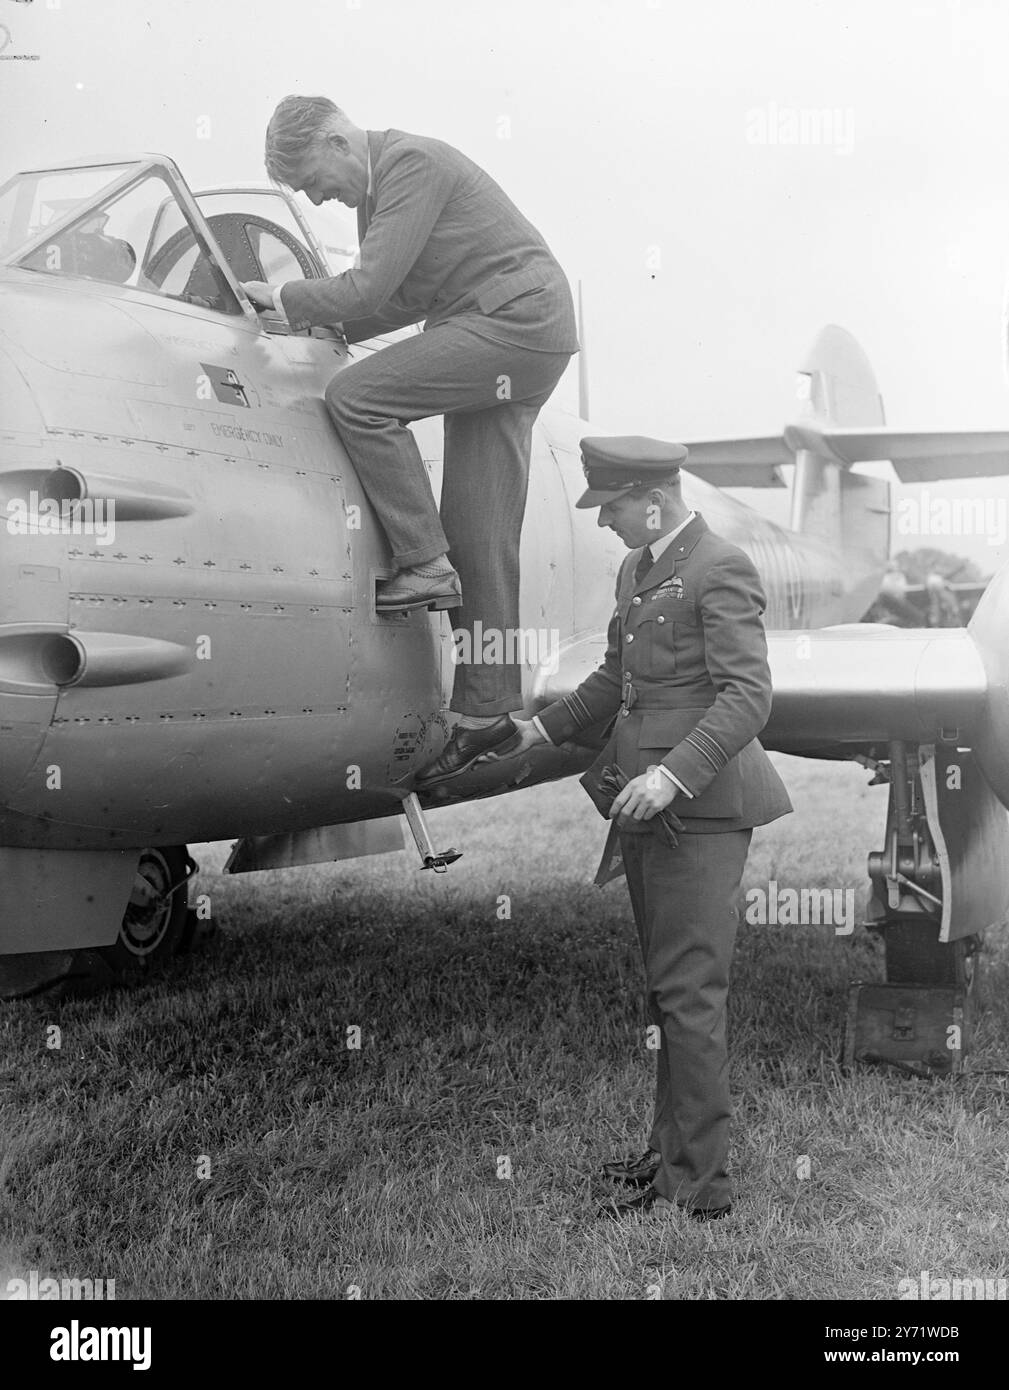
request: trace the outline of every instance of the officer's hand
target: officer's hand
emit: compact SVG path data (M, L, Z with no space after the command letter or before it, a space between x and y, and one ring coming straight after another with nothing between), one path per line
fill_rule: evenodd
M636 821L648 820L672 803L677 793L676 785L657 767L650 767L647 772L632 779L615 798L608 815L612 818L619 818L620 824L632 819Z
M275 308L272 287L265 282L253 281L249 282L240 282L244 292L257 309L273 311Z
M482 755L478 762L493 761L519 756L536 745L546 741L531 720L522 720L512 716L512 720L520 737L512 744L506 744L502 753L492 752Z

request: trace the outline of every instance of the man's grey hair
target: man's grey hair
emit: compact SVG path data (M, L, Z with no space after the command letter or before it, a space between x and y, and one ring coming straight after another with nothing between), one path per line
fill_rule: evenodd
M328 98L288 95L278 104L267 128L265 147L265 163L268 176L276 182L292 186L313 142L324 134L346 128L350 123L344 111Z

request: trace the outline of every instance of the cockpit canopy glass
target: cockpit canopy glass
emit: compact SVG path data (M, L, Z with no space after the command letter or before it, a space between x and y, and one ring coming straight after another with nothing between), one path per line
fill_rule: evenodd
M0 191L0 254L7 258L23 244L31 247L15 261L23 269L58 276L72 276L135 288L223 313L240 314L242 310L203 233L180 202L170 181L159 168L139 166L137 176L123 187L105 191L131 168L127 164L19 175ZM52 224L54 233L40 241L36 240Z
M0 257L6 258L49 226L77 208L82 208L94 201L106 187L118 180L131 167L129 162L91 167L49 170L19 174L0 189Z

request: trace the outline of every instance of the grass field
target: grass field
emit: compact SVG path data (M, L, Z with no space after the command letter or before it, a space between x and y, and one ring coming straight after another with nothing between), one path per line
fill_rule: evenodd
M595 1175L601 1160L641 1147L650 1110L653 1057L647 1050L639 964L625 885L590 886L605 827L575 782L432 814L438 841L466 852L446 877L420 872L407 854L268 875L221 876L226 846L196 847L220 937L156 982L87 1001L5 1005L0 1019L0 1297L12 1275L115 1279L118 1298L362 1297L368 1299L893 1299L905 1277L1006 1277L1009 1210L1008 1077L980 1074L923 1083L893 1072L842 1073L839 1063L848 980L882 978L882 948L862 930L840 938L828 927L742 927L731 994L735 1210L724 1222L598 1220L594 1208L611 1189ZM868 787L860 769L779 758L797 813L755 833L745 884L854 887L863 921L866 853L881 846L886 789ZM983 957L985 1010L969 1066L977 1072L1009 1066L1009 951L1002 937L988 942ZM361 1048L347 1047L351 1028L361 1029Z

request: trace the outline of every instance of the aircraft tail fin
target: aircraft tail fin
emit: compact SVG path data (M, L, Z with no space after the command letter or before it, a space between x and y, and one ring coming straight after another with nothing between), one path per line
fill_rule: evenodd
M687 443L689 455L684 467L718 486L786 486L781 468L794 465L790 523L793 530L821 539L836 547L867 550L882 563L889 551L889 482L851 473L849 464L827 442L855 430L864 438L886 431L883 405L873 370L862 348L845 329L828 324L818 335L799 368L797 396L800 404L795 421L778 436Z
M817 336L799 369L797 391L800 407L797 424L785 429L784 441L795 462L791 501L791 529L843 548L859 548L884 561L889 552L890 518L890 486L888 481L851 473L833 454L818 447L816 433L855 426L869 432L885 425L883 402L870 361L852 335L836 325L826 325ZM805 427L809 437L797 438L792 431Z
M889 541L889 482L850 472L851 465L863 462L889 462L903 484L1009 475L1009 430L909 430L888 428L874 372L862 348L846 330L829 324L818 335L798 372L800 411L780 436L686 442L690 454L684 467L714 484L727 487L784 486L783 465L795 465L791 507L791 529L886 558Z

